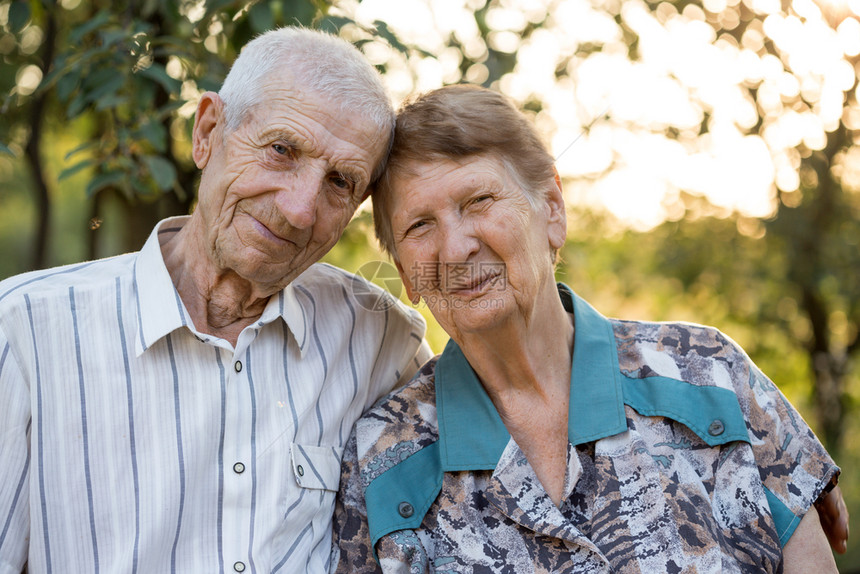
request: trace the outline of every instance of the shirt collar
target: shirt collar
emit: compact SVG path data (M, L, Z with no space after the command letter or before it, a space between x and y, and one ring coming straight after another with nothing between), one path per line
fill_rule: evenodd
M190 323L190 318L171 279L163 259L159 238L159 234L176 232L187 222L188 216L168 218L159 222L151 233L140 252L134 266L134 279L137 301L138 327L135 346L137 356L139 356L157 341L174 330Z
M298 297L298 291L294 285L295 282L300 280L301 275L285 287L278 296L278 311L292 333L299 347L301 357L304 357L309 346L308 343L309 338L308 334L308 314L302 302L303 298Z
M196 333L191 319L172 281L163 259L159 238L159 234L174 233L187 223L189 216L179 216L165 219L159 222L153 230L139 253L134 270L134 280L137 298L138 327L135 345L136 355L139 356L157 341L180 327L187 327ZM281 316L297 341L303 357L307 348L307 314L291 283L269 301L258 323L259 327ZM202 340L206 340L206 334L197 334Z
M575 340L571 374L568 428L569 440L575 445L617 434L627 429L620 375L613 331L610 322L564 284L558 284L559 295L567 312L573 312L575 324ZM450 339L436 366L435 379L441 463L445 471L494 469L509 440L510 436L492 402L457 344Z

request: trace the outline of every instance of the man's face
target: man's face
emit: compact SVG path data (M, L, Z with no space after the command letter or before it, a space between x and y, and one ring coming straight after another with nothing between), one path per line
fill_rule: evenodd
M205 249L218 272L231 271L265 291L275 292L323 256L336 242L364 196L373 171L387 148L389 133L367 119L340 111L337 105L313 93L294 88L287 77L265 86L266 100L249 111L240 126L232 133L225 127L219 99L200 106L198 114L214 113L216 120L207 128L205 117L195 125L195 159L202 170L198 207L206 227ZM198 129L209 137L205 140L198 137Z

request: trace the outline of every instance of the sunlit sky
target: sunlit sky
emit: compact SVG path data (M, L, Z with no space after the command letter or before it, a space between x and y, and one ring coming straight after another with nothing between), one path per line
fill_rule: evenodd
M843 115L844 92L853 88L855 71L845 58L860 55L860 0L846 2L795 0L791 17L780 13L780 0L705 0L706 12L690 5L680 15L672 4L664 3L653 12L641 0L605 0L600 10L589 0L506 0L486 14L493 48L516 55L517 67L496 86L519 103L539 98L545 107L534 119L552 149L571 204L601 205L634 228L646 229L679 215L677 199L680 189L706 198L714 205L752 217L767 216L774 208L777 187L788 193L798 188L799 142L815 151L826 144L825 130L832 129ZM375 64L388 63L386 81L395 99L460 80L458 51L444 48L446 38L453 34L473 57L479 58L486 51L471 12L470 0L366 0L344 7L357 21L369 26L379 19L409 42L438 56L407 60L380 42L365 46L366 54ZM759 15L763 24L750 26L740 42L718 36L706 18L716 19L729 28L739 1L743 1ZM639 36L639 60L630 61L620 28L611 15L612 6ZM744 134L758 121L756 106L743 84L758 85L758 103L766 112L761 136ZM794 74L788 74L778 57L759 54L767 37L781 50ZM549 5L553 9L547 22L523 41L522 32L530 22L541 22ZM836 30L823 21L821 8L842 14ZM488 76L481 64L470 68L465 79L480 82ZM582 44L602 44L602 50L587 56L575 53ZM567 60L568 80L556 81L555 70ZM816 104L810 111L797 105L798 93ZM675 140L664 137L661 131L671 125L679 134ZM860 125L860 110L852 111L848 121ZM707 133L698 135L706 112L709 120Z

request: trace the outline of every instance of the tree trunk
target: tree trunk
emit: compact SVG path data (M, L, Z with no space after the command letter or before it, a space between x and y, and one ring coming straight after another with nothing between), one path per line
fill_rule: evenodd
M847 402L844 390L844 381L847 365L847 356L845 347L836 348L831 333L830 316L832 303L822 291L822 280L829 274L826 253L828 239L840 224L839 194L843 193L840 183L834 179L831 169L835 157L844 147L846 140L845 126L840 124L839 128L829 133L827 146L822 150L813 153L804 162L816 172L818 188L808 190L807 221L808 228L798 235L802 237L791 261L790 277L801 291L800 305L810 322L811 334L806 346L814 379L813 393L821 438L828 449L835 454L841 448Z
M34 248L32 255L31 265L32 269L43 269L47 264L47 254L50 235L50 224L51 206L50 197L40 153L41 139L44 123L44 111L46 100L46 92L37 92L32 99L29 112L29 120L30 132L25 148L25 156L33 177L33 187L35 195L36 217L36 224ZM42 46L40 67L43 79L48 74L54 57L57 29L56 18L50 10L46 14L46 30L44 42Z

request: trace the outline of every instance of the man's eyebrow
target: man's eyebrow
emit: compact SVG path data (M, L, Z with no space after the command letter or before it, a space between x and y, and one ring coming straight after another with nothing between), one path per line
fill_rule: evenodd
M302 144L301 139L296 134L286 130L280 129L272 129L274 130L265 131L260 135L260 140L267 143L273 140L282 140L297 148L306 148Z
M263 131L259 138L263 145L268 145L269 142L276 140L282 140L294 148L306 153L314 151L305 138L300 137L294 132L280 128ZM342 162L333 162L329 164L330 170L338 173L356 185L363 183L367 184L371 176L369 173L366 178L361 176L360 171L351 165L355 161L347 160L346 165Z

